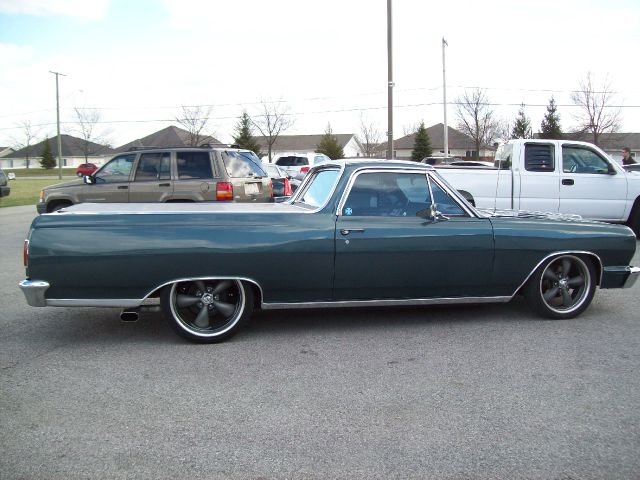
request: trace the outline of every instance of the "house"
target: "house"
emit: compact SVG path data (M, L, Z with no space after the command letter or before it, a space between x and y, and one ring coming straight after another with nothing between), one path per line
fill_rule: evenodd
M0 158L10 154L11 152L12 154L15 150L13 148L9 147L4 147L0 146Z
M474 140L467 135L453 128L448 127L448 148L450 156L459 157L466 160L471 160L476 158L476 146ZM433 151L433 156L445 156L444 147L444 123L439 123L427 128L427 130ZM416 133L412 133L394 141L394 157L398 159L410 159L415 143ZM489 146L484 146L480 151L480 159L493 158L495 154L495 147ZM383 146L386 151L386 142Z
M199 146L205 144L210 144L223 143L211 136L201 135L192 135L189 131L173 126L169 126L142 138L131 141L115 149L116 153L124 152L136 148L154 147L165 148L176 147Z
M301 153L314 152L321 141L325 134L314 134L312 135L279 135L272 147L272 155L283 153ZM335 134L338 144L343 148L345 158L360 157L364 156L355 134ZM267 154L268 148L267 137L261 136L254 137L261 148L263 156Z
M88 162L101 165L113 155L114 151L110 147L91 142L80 138L65 134L61 134L62 167L76 167L81 164ZM57 137L53 137L29 146L15 151L3 157L0 157L0 167L5 168L39 168L46 140L48 141L54 157L58 158L58 148Z

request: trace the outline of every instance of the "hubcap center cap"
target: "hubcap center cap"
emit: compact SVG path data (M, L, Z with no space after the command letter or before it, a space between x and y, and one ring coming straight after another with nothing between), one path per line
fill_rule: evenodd
M201 298L201 302L205 305L211 305L213 302L213 296L209 293L204 293Z

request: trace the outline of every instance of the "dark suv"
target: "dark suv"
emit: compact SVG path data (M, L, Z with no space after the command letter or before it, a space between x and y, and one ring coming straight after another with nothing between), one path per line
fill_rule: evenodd
M232 147L216 146L138 149L117 155L93 174L80 180L50 186L41 191L37 209L39 213L48 213L73 204L87 202L131 203L138 202L201 202L212 201L267 202L273 201L272 183L266 172L262 169L260 161L253 152Z
M8 196L10 192L10 188L8 185L8 179L5 173L0 168L0 198L6 196Z

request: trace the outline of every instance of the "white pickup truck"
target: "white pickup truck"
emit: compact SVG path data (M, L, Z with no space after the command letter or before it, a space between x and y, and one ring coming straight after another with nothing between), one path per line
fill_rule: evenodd
M456 167L444 166L438 167L439 173L471 202L480 208L522 210L578 214L585 218L629 225L640 239L640 172L628 172L597 147L589 143L573 141L513 139L497 149L494 167Z

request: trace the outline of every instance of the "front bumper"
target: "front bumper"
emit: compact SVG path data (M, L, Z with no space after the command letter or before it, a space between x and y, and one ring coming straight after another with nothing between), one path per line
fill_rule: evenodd
M623 266L625 267L605 267L602 276L600 287L603 288L629 288L633 286L640 276L640 267Z
M46 307L45 291L51 286L48 282L35 280L24 280L19 283L19 286L25 296L28 304L35 307Z

